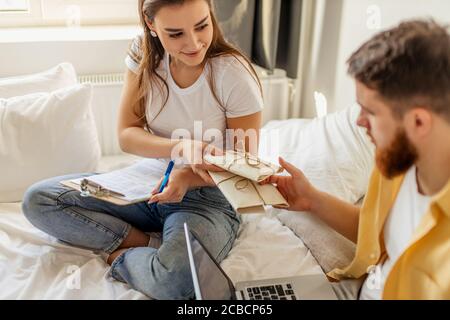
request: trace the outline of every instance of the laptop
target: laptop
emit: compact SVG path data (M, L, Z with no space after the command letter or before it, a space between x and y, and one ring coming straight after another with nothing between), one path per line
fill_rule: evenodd
M284 278L240 282L234 285L231 280L194 233L190 231L188 226L185 222L184 227L190 266L196 298L198 300L336 300L337 298L331 286L324 275L309 275Z

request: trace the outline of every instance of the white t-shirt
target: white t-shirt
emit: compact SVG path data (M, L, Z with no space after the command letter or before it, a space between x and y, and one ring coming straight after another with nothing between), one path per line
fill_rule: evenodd
M407 248L411 241L414 233L426 212L430 204L431 198L423 195L419 193L416 175L416 168L414 165L407 173L400 189L394 205L386 221L384 229L384 240L388 257L386 261L381 265L376 266L374 270L367 277L362 287L360 294L360 299L365 300L381 300L385 281L394 264Z
M207 63L203 72L194 84L187 88L181 88L177 85L172 77L169 66L169 56L167 53L157 69L158 74L167 82L169 89L169 99L159 114L165 98L161 96L159 89L150 90L146 113L146 117L152 131L156 135L168 138L177 138L181 137L211 142L215 145L224 146L221 138L225 138L226 119L247 116L259 112L263 109L263 99L257 82L244 66L248 64L242 59L238 60L230 55L218 57L212 59L213 74L216 94L223 107L215 99L208 82L209 68ZM132 71L136 73L141 55L140 50L141 37L139 36L133 42L128 55L125 60L127 67Z

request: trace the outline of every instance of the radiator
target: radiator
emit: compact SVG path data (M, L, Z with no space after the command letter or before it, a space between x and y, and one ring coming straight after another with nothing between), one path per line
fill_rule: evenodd
M79 76L79 83L91 83L93 87L92 107L97 127L98 135L103 156L117 155L122 153L119 146L116 129L118 110L124 79L124 74L100 74L98 75L85 75ZM292 94L292 88L290 79L286 77L284 71L280 70L276 70L272 75L258 69L258 73L262 84L265 106L263 113L263 124L271 120L284 119L288 118Z
M78 80L81 83L91 83L93 87L92 108L97 128L98 135L102 153L103 156L107 156L121 154L122 152L119 146L116 130L118 110L124 78L124 74L105 74L101 75L89 75L79 76Z

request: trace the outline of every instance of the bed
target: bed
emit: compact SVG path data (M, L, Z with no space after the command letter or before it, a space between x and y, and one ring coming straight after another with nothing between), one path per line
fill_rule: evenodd
M91 172L93 168L100 172L117 169L136 161L135 157L127 155L101 156L101 148L90 142L96 139L97 135L89 104L88 90L84 85L65 92L57 91L56 95L44 96L40 93L23 99L0 100L0 116L14 103L21 103L21 109L29 102L28 107L36 109L36 100L43 101L41 111L48 101L61 101L78 97L76 110L69 109L75 104L57 106L64 112L58 115L53 107L51 114L43 117L47 122L49 116L54 117L64 134L57 135L54 127L49 137L43 136L48 126L34 129L27 141L17 141L25 137L13 131L27 132L20 126L25 125L30 132L30 122L17 122L9 128L7 121L1 129L4 137L11 133L0 153L0 165L2 177L0 184L0 299L148 299L144 295L108 277L108 266L100 256L90 251L67 246L32 226L21 213L20 194L7 194L7 188L12 184L29 185L30 181L17 181L23 178L45 173L48 177L61 174L61 158L52 163L49 155L64 148L66 158L79 160L72 162L64 162L66 172ZM363 197L373 162L373 149L364 133L354 125L360 108L352 107L327 117L313 120L298 119L269 122L262 131L260 146L260 157L276 163L279 155L301 168L314 185L354 204ZM311 274L323 274L325 269L317 262L323 259L311 252L313 242L298 233L293 222L285 217L298 217L304 213L292 213L268 207L265 215L243 215L238 236L229 254L221 265L233 282ZM24 78L10 82L10 88L4 85L5 90L15 90L14 95L20 94L20 90L33 88L53 90L76 85L76 76L71 66L64 65L32 79ZM78 115L90 127L74 126L69 127L60 119L70 112L71 122ZM34 171L18 173L13 165L31 159L33 163L22 166L27 169L34 167ZM46 142L39 151L45 154L40 165L35 144L42 140ZM73 141L68 141L68 127L73 134ZM107 135L115 135L112 124ZM28 154L27 142L34 153ZM63 135L65 145L57 139ZM330 233L329 229L321 229L323 233ZM14 122L19 118L15 113ZM3 122L8 115L3 114Z
M79 249L64 245L55 239L33 227L21 213L21 202L16 203L0 203L0 299L147 299L144 295L119 282L114 281L107 276L109 267L99 256L88 250ZM244 216L238 237L229 255L221 265L234 282L238 281L295 275L323 273L320 267L299 238L288 228L282 225L273 212L266 215L252 215ZM113 158L115 163L120 160L122 166L127 163L126 156ZM103 158L102 163L103 170L108 170L108 158ZM118 168L116 163L113 167Z

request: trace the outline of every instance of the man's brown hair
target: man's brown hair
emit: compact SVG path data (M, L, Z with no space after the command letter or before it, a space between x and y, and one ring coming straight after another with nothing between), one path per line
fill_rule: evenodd
M361 46L348 60L348 71L351 76L369 88L377 91L393 108L393 113L400 117L410 108L419 107L424 107L429 109L433 112L442 116L450 122L450 35L448 31L448 27L440 25L432 20L416 20L404 22L394 28L380 33Z

